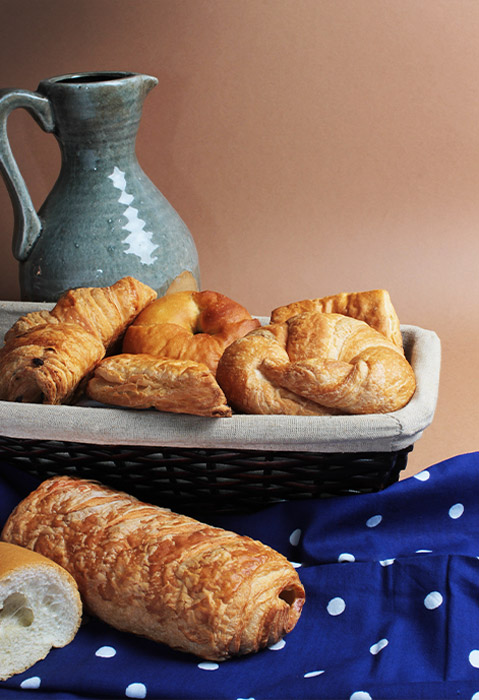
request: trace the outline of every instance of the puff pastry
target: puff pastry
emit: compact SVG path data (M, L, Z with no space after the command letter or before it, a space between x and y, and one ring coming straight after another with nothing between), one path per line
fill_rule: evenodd
M100 362L87 386L87 393L90 398L100 402L125 407L141 409L154 408L161 411L216 417L231 416L232 412L226 401L226 397L209 369L204 365L193 361L158 358L145 354L130 354L124 353L106 358Z
M93 368L110 351L139 312L156 297L156 291L133 278L127 276L110 287L96 288L79 288L68 291L59 300L51 311L44 310L27 314L19 319L5 335L5 345L0 351L0 400L38 402L53 404L68 403L76 398Z
M246 654L278 641L293 628L299 619L305 596L304 589L294 568L283 556L260 542L139 501L133 497L90 481L63 476L46 480L19 505L10 516L2 532L3 539L39 552L64 567L75 579L86 607L91 612L118 629L139 634L206 659L223 660L233 655Z
M169 357L173 359L188 359L203 363L214 373L224 349L237 338L260 326L259 320L252 318L248 311L238 303L219 293L207 290L202 291L181 291L165 295L149 304L128 329L123 340L123 353L145 353L160 357Z
M72 402L82 389L84 380L104 354L104 347L99 339L77 324L57 324L45 323L30 328L10 342L0 350L0 400L36 403L56 404Z
M383 289L377 289L369 291L348 293L343 293L315 299L307 299L276 308L271 314L271 323L281 323L292 317L301 313L310 312L337 313L361 320L380 332L398 347L402 348L403 346L399 320L388 291Z
M272 324L252 332L227 348L218 366L217 379L231 405L238 410L249 413L280 413L304 415L338 412L345 413L382 413L398 410L409 401L415 390L415 375L402 350L380 333L364 322L344 315L315 312L307 312L293 317L281 324Z
M115 342L122 336L127 327L143 309L147 305L157 297L156 292L150 287L132 277L128 276L119 280L110 287L82 287L69 290L61 296L51 311L44 310L27 314L19 319L5 335L5 344L9 343L16 337L35 325L47 323L58 324L64 323L77 324L100 339L106 351L110 351Z

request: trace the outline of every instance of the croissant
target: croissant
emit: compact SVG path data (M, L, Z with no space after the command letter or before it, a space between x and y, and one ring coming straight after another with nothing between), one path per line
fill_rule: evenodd
M243 338L237 340L225 350L217 369L216 378L227 398L229 405L237 411L250 414L324 415L332 413L328 409L269 380L264 373L264 361L283 366L290 361L280 331L286 328L278 324L274 326L266 326L250 333Z
M282 323L293 316L312 311L327 313L337 313L364 321L369 325L379 331L401 349L403 346L399 320L388 291L383 289L370 290L372 291L343 293L315 299L307 299L276 308L271 312L271 323Z
M238 410L249 413L282 413L302 415L320 415L326 413L381 413L398 410L409 401L415 390L415 375L402 350L365 322L342 315L316 312L307 312L293 317L281 324L273 324L252 332L227 348L218 366L217 379L231 405Z
M138 634L207 659L222 660L231 656L254 652L279 640L294 627L300 616L305 597L304 589L294 568L282 555L256 540L204 524L192 518L141 502L131 496L91 481L63 476L46 480L15 508L2 531L3 540L37 551L65 568L76 580L83 602L89 611L118 629Z
M89 397L99 402L138 409L153 408L162 411L217 417L224 416L231 416L231 409L227 404L224 394L207 366L190 360L174 360L167 358L158 358L145 354L130 354L124 353L103 359L96 368L86 390Z
M33 312L20 318L5 335L5 340L7 344L14 338L33 326L48 322L53 324L64 323L73 323L81 325L86 330L99 338L108 352L127 327L145 307L156 298L157 294L153 289L132 277L127 276L119 280L110 287L82 287L69 290L61 296L52 310L48 311Z
M131 277L125 277L110 287L80 288L68 291L61 297L51 311L44 310L27 314L19 319L5 335L5 345L0 351L0 400L57 404L70 402L78 395L90 373L96 365L115 344L136 316L157 295L154 290Z

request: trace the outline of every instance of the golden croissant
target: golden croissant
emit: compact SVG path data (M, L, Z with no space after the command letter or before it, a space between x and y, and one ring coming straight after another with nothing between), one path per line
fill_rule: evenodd
M9 518L2 532L3 540L40 552L64 568L75 578L84 603L89 611L118 629L138 634L207 659L219 660L256 651L279 640L294 628L300 616L305 597L304 589L295 569L282 555L260 542L139 501L133 497L94 482L65 476L48 479L18 505Z
M228 347L220 360L216 377L232 408L247 413L318 415L330 413L381 413L394 411L406 405L415 391L415 375L401 348L364 322L341 314L314 312L307 312L293 317L282 323L272 324L252 332Z
M71 289L61 297L51 311L44 310L27 314L19 319L5 335L5 345L0 351L0 400L36 402L56 404L72 401L93 368L111 350L140 311L156 297L156 292L146 285L131 277L125 277L109 287Z

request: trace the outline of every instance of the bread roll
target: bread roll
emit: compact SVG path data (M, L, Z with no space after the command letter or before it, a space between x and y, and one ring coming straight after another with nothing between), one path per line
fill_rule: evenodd
M204 364L214 373L224 349L236 339L245 335L250 331L260 326L259 320L253 318L243 306L220 293L205 290L200 292L190 291L182 291L168 294L154 301L145 308L126 331L122 348L124 353L145 353L160 357L169 357L173 359L189 359Z
M23 672L47 655L52 647L63 647L73 640L81 621L82 607L77 585L69 573L53 562L41 555L13 544L0 542L0 680L5 680L15 674Z
M253 539L200 523L195 519L173 513L166 509L143 503L131 496L91 481L63 476L46 480L17 507L8 520L2 533L3 539L28 547L44 554L66 568L76 580L85 604L92 613L116 628L144 636L206 659L223 660L233 655L246 654L278 641L294 627L299 618L305 597L304 589L294 568L281 554Z

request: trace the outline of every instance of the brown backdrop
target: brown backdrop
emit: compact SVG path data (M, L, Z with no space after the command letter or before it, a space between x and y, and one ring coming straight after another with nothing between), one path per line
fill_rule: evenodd
M478 393L479 124L479 2L462 0L236 0L0 0L0 86L34 89L42 78L69 72L92 70L133 70L158 76L159 84L147 98L137 146L140 164L189 225L199 251L203 287L220 291L245 304L254 313L265 315L275 306L300 298L383 287L388 288L402 321L436 330L443 343L443 359L439 406L434 422L414 448L408 473L455 454L477 449ZM19 110L8 119L13 150L38 207L58 175L59 155L55 139L43 133L27 113ZM0 181L0 299L18 299L17 266L11 252L12 208L5 188Z

